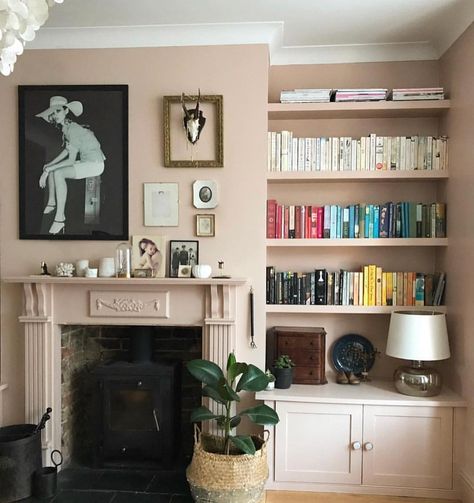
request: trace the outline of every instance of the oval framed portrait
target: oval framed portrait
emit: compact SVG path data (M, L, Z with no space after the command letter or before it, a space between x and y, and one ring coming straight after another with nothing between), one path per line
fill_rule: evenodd
M193 184L193 204L195 208L202 209L210 209L215 208L218 204L218 196L217 183L213 180L196 180Z

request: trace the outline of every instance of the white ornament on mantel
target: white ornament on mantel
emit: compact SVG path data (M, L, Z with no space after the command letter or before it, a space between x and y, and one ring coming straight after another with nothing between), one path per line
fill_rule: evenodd
M18 56L22 54L24 50L25 43L34 40L36 31L45 23L49 16L49 9L57 3L63 3L63 0L0 0L0 73L5 76L10 75L13 71L14 65Z
M74 264L70 263L60 262L60 263L56 265L56 276L63 277L72 277L74 273L75 268Z

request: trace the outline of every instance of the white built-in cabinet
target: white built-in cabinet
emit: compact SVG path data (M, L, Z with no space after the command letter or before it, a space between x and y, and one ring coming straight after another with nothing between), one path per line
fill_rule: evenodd
M257 397L277 411L281 421L271 429L269 445L270 478L267 489L348 492L428 497L453 498L457 496L455 480L456 466L456 442L460 411L466 404L460 397L447 390L437 397L429 399L403 396L396 392L391 381L386 380L355 386L331 383L325 386L294 385L288 390L280 390L258 393Z

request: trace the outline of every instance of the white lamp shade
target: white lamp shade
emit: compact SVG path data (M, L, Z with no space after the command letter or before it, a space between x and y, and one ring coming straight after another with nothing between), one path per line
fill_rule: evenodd
M433 361L446 359L450 357L450 353L445 314L438 312L410 311L394 311L391 316L386 352L387 355L402 359L421 361Z

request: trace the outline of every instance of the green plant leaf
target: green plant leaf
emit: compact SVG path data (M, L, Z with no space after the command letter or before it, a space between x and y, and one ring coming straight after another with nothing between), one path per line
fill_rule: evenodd
M218 387L214 385L206 385L202 390L202 395L208 397L221 404L225 405L226 401L226 399L221 396Z
M256 451L255 446L250 436L234 436L230 435L229 437L232 443L239 449L246 454L254 455Z
M277 413L273 409L266 405L260 405L255 407L247 409L239 413L241 416L246 415L248 416L250 420L257 424L262 425L274 425L279 422L279 418Z
M226 368L228 372L230 368L230 367L236 363L236 358L234 352L230 352L232 353L229 353L227 362L227 366Z
M225 429L226 417L224 416L219 416L216 420L218 427L222 428L220 429Z
M241 417L239 415L232 417L230 420L230 427L233 428L237 427L240 423L241 421Z
M198 380L206 384L214 385L218 383L220 379L224 378L223 373L219 366L212 362L207 360L196 359L188 362L186 366L189 372Z
M248 367L247 364L239 362L235 362L230 367L229 366L227 372L228 380L231 384L234 381L237 376L246 372Z
M209 420L216 419L224 416L217 415L215 414L206 407L202 406L192 411L191 416L191 422L199 422Z
M239 391L243 390L252 391L260 391L264 390L267 386L269 381L265 373L255 366L251 364L249 364L246 371L241 377L238 383L236 390Z
M239 396L233 389L229 384L225 378L222 378L219 382L217 388L218 391L220 396L226 401L235 401L240 402L240 398Z

